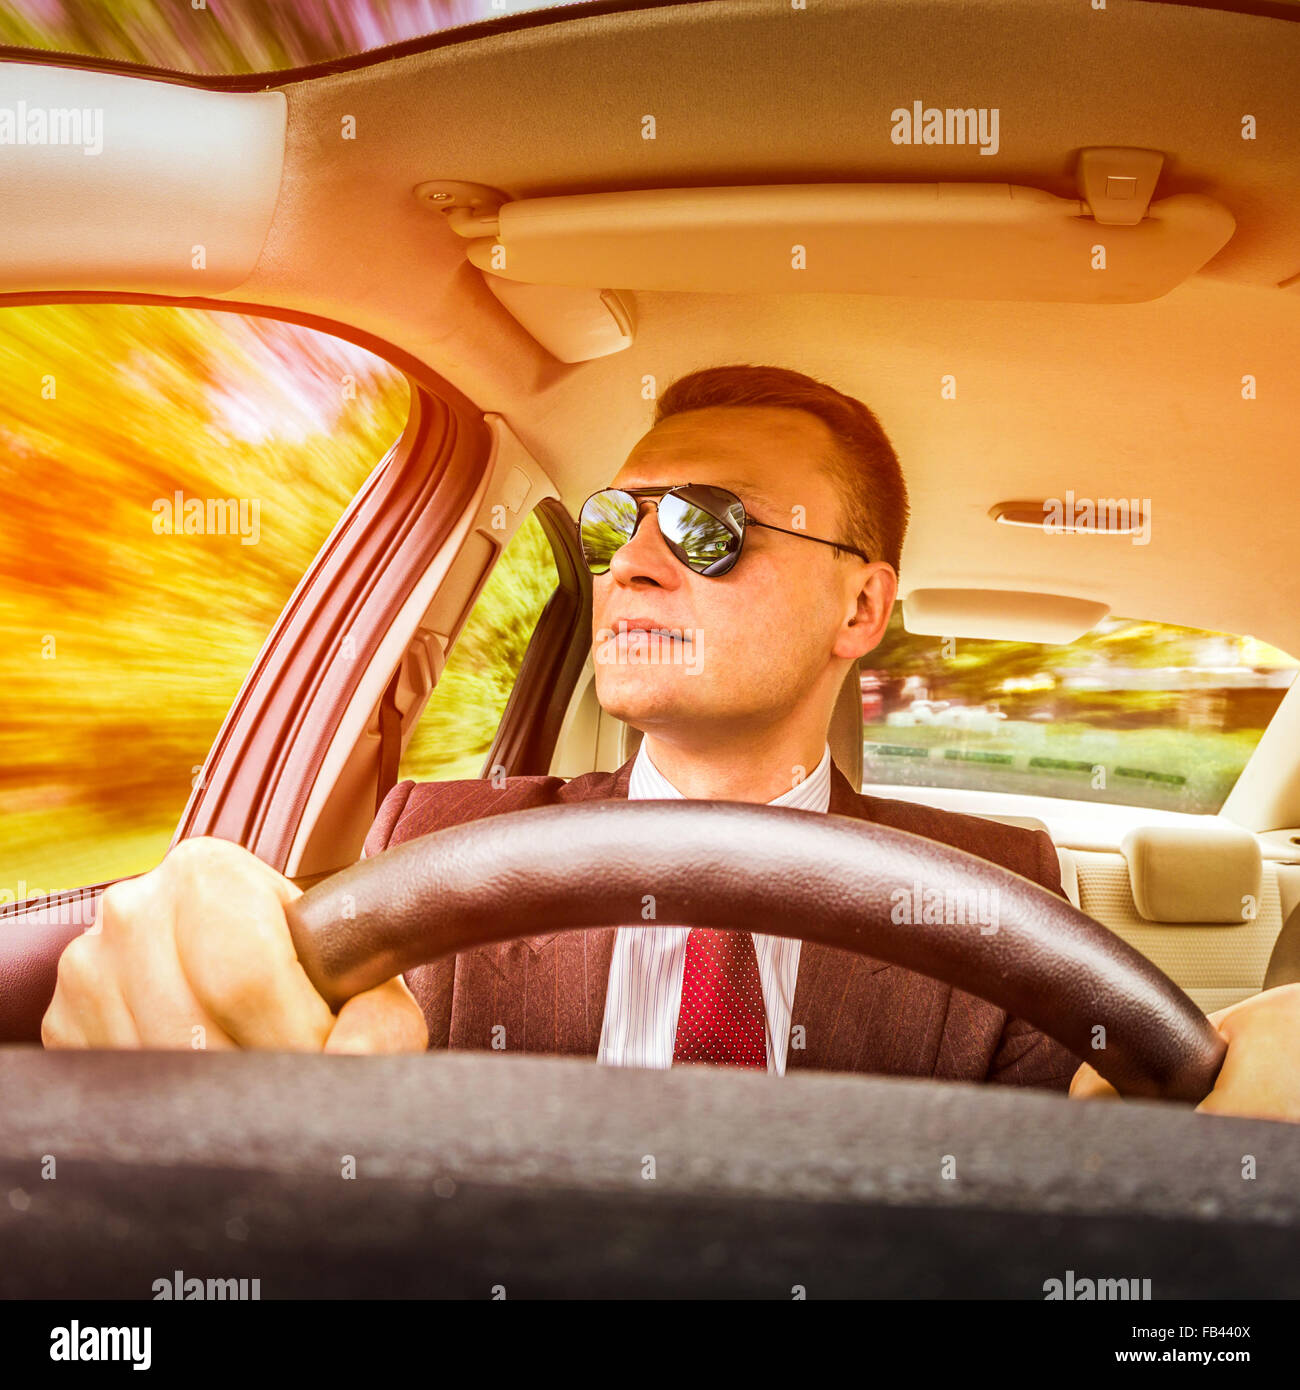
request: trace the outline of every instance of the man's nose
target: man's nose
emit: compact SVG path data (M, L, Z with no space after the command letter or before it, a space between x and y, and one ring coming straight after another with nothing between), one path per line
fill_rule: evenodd
M669 586L680 578L681 566L672 554L659 528L657 514L657 502L648 499L641 502L638 512L637 523L632 538L617 550L610 561L610 573L620 584L628 584L639 578L648 579L663 587Z

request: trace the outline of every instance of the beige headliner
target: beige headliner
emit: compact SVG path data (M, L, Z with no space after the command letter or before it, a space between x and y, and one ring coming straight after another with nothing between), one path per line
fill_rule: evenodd
M968 585L1054 590L1106 602L1117 612L1246 633L1300 652L1300 510L1290 505L1300 390L1300 287L1277 288L1300 270L1300 23L1117 0L1105 12L1032 0L858 4L821 0L804 12L721 0L714 4L566 21L290 86L286 175L270 236L254 275L237 294L344 318L416 352L486 408L503 412L573 504L614 470L647 421L640 379L737 359L785 364L819 375L872 404L892 437L911 484L915 517L903 564L904 587ZM618 188L784 181L997 179L1072 195L1075 151L1088 144L1141 144L1167 153L1158 193L1208 192L1236 215L1237 235L1200 276L1159 301L1133 306L1029 305L822 295L748 297L639 293L637 343L623 354L566 369L547 357L506 315L464 262L465 244L411 194L414 185L439 176L489 184L517 197ZM991 523L986 512L998 500L1064 494L1151 498L1153 538L1048 537ZM1002 152L990 159L968 148L893 146L888 111L916 99L939 105L998 105ZM1258 377L1259 400L1242 402L1240 378ZM357 117L357 141L338 139L342 115ZM943 373L957 376L957 401L939 398ZM1240 139L1241 115L1257 117L1259 139ZM640 139L640 117L656 115L658 139Z
M267 242L250 278L226 297L326 315L387 339L428 362L484 408L503 413L573 506L613 471L647 422L641 382L728 360L781 363L821 376L873 405L896 445L912 488L915 517L903 564L903 587L1042 588L1107 603L1117 612L1251 634L1300 653L1300 510L1291 505L1300 384L1300 24L1175 5L1113 0L1104 12L1083 3L817 0L802 12L777 3L715 3L561 21L289 85L285 173ZM514 197L637 187L842 180L999 180L1073 197L1077 149L1101 143L1159 148L1168 157L1156 194L1209 193L1234 213L1238 232L1201 275L1157 302L1128 306L984 303L855 296L637 294L638 339L629 351L575 367L560 366L514 323L465 260L465 244L411 190L438 176L494 185ZM1002 500L1064 495L1151 498L1152 540L1047 535L992 524L987 509ZM889 111L913 102L1000 108L1001 152L991 159L968 147L892 145ZM1242 375L1258 377L1259 400L1240 400ZM956 376L957 400L940 399L941 375ZM1240 139L1242 115L1257 118L1258 140ZM656 116L658 139L641 139L642 115ZM356 118L357 140L340 139L342 117Z

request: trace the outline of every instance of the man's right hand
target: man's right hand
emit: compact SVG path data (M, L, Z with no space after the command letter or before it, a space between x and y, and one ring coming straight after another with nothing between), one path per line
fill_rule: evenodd
M365 1053L425 1050L428 1039L422 1012L400 976L348 1001L336 1016L311 985L295 954L284 909L301 891L242 847L215 838L184 840L150 873L111 885L101 897L94 925L66 947L59 961L56 991L42 1022L42 1041L47 1048L265 1049Z

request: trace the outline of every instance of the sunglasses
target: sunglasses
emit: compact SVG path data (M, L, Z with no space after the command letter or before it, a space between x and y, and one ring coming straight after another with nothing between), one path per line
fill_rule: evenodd
M763 523L749 514L736 494L717 485L685 485L624 489L608 488L595 492L584 502L579 515L579 537L584 558L592 575L606 574L615 553L634 537L643 508L653 499L659 530L674 557L695 573L714 578L732 570L740 556L747 527L759 527L823 544L856 555L870 563L870 558L856 547Z

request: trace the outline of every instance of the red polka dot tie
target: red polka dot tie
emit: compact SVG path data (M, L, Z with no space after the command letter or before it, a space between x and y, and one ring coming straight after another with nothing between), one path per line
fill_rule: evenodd
M695 928L689 933L673 1063L698 1063L767 1068L765 1014L756 951L751 933Z

